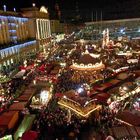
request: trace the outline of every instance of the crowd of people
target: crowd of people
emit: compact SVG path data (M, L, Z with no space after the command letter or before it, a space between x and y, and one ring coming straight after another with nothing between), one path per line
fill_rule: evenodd
M56 139L60 139L62 140L69 137L75 137L75 139L80 131L79 129L80 127L80 120L77 118L73 116L71 117L67 111L58 107L54 109L56 110L51 110L47 107L48 108L43 108L39 114L38 115L35 121L33 126L33 130L35 130L39 132L40 134L40 139L44 140L45 138L49 138L51 140ZM72 136L69 134L73 133L73 135ZM69 122L69 117L71 118Z
M72 89L76 89L78 85L78 84L72 81L71 79L73 72L72 71L68 71L63 73L62 74L62 75L58 77L58 82L55 86L55 88L54 88L56 93L60 93L58 92L62 93L68 91Z
M33 110L31 109L28 113L28 108L27 110L23 110L22 114L31 113L36 114L36 118L32 127L32 130L39 132L39 139L42 140L46 139L53 140L70 140L82 140L82 133L85 131L89 131L89 129L94 128L94 132L98 135L100 135L102 139L104 139L109 135L108 128L121 125L121 123L116 120L115 119L115 112L111 111L108 107L102 106L101 110L96 111L88 116L88 118L83 118L77 114L74 114L73 112L66 109L61 108L57 103L57 98L56 100L54 96L51 101L47 106L43 106L40 110ZM78 73L74 75L74 71L69 69L69 64L67 69L58 77L57 82L54 86L54 93L63 93L73 89L73 90L77 90L79 88L90 79L94 80L99 79L98 77L104 78L104 79L108 78L112 74L110 70L102 71L96 78L94 74L93 73L91 78L91 73L89 73L89 76L84 77L82 73ZM47 62L48 61L44 60L36 67L35 66L34 72L27 76L27 79L12 79L12 82L11 82L2 86L7 89L8 96L5 98L5 102L8 103L15 99L15 95L13 95L19 87L24 84L28 86L31 81L35 76L40 75L46 75L46 76L50 75L52 70L54 70L54 69L56 65L51 64L54 62L50 62L47 66ZM109 64L112 69L117 69L123 66L124 66L124 60L123 62L119 61L122 63L115 64L113 68L113 63ZM71 60L73 58L79 58L81 53L80 53L76 51L70 56ZM63 52L62 50L58 56L64 57L62 53ZM2 104L0 100L0 107L1 105ZM32 61L31 64L33 63ZM73 79L75 78L76 80ZM6 105L7 108L7 104Z
M48 107L43 107L37 114L36 120L34 122L33 127L32 129L40 133L40 139L44 140L42 139L48 138L51 140L55 139L62 140L66 140L64 139L71 140L78 140L82 139L82 133L92 128L94 128L94 132L98 135L99 135L104 139L109 135L108 128L110 128L114 126L119 126L122 124L120 123L114 119L115 113L111 111L110 111L108 107L103 107L101 110L94 113L87 119L88 118L83 118L77 115L72 112L69 113L69 111L59 107L57 104L53 109L49 107L52 106L52 102L50 102ZM53 99L53 105L54 103L55 99L54 101Z

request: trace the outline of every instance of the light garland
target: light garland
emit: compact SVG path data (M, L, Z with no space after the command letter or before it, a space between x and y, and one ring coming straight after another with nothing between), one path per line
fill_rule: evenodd
M82 69L90 70L94 70L101 69L105 68L105 66L102 62L102 61L99 63L97 63L93 65L94 64L89 64L87 65L74 63L70 66L70 68L75 69L84 70Z
M96 108L94 108L89 111L85 113L86 112L82 111L82 109L79 111L76 110L78 109L70 107L68 104L64 103L63 103L59 101L58 104L65 107L70 109L75 112L79 115L83 117L87 117L93 112L98 109L101 109L101 106L99 105L96 106Z

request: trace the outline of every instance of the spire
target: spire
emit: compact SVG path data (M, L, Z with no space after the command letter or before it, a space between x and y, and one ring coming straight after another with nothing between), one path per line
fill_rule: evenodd
M85 52L85 54L89 54L88 48L87 44L85 48L86 49Z
M56 0L55 9L56 13L58 18L59 18L60 21L61 17L61 12L58 2Z
M76 12L76 19L80 19L79 7L79 3L78 0L76 0L76 8L75 6Z
M76 1L76 13L79 14L79 4L77 0Z
M109 41L109 29L108 28L104 30L103 33L103 41L102 45L103 47L107 46L107 45Z

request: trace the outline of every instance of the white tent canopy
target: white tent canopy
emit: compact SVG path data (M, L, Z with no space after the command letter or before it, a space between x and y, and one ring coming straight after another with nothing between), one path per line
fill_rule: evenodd
M18 72L13 78L20 78L25 74L26 70L22 70Z

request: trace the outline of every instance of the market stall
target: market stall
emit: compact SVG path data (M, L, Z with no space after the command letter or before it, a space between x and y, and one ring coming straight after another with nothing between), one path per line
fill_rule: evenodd
M15 128L14 127L16 124L18 120L19 116L18 112L19 113L18 111L9 111L7 112L3 112L5 113L1 114L0 119L0 128L9 129Z
M29 130L30 130L35 118L35 115L25 115L25 116L17 130L14 135L14 140L19 140L19 138L21 138L24 133Z
M27 103L28 102L14 102L11 106L10 104L9 110L14 111L22 111L25 107Z

